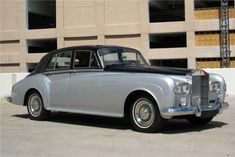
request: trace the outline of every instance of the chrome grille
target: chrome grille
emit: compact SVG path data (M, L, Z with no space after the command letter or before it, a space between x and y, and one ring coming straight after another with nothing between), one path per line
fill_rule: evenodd
M196 73L192 75L192 97L196 98L200 98L201 100L201 106L203 106L208 105L209 99L209 76L208 74L204 72L203 73L199 72L201 73Z

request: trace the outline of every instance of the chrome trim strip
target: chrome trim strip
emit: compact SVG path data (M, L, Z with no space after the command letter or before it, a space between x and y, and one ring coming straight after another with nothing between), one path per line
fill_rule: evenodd
M49 71L43 72L44 75L49 75L62 74L71 73L75 73L90 72L102 72L105 70L101 69L71 69L69 70L63 70Z
M47 71L42 73L42 74L47 75L61 74L69 73L72 71L70 70L55 70L53 71Z
M103 69L75 69L71 70L72 73L76 73L89 72L102 72L105 70Z

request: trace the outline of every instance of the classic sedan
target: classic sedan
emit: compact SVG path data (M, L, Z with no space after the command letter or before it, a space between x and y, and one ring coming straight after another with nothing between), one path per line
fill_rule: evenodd
M160 130L167 119L178 118L186 118L191 124L205 124L211 121L213 117L228 107L228 105L225 101L226 84L223 78L216 74L209 74L202 70L195 70L175 68L150 66L138 50L130 48L115 46L99 46L81 46L65 48L53 51L44 56L39 63L35 71L22 80L15 84L12 88L12 92L9 101L14 104L27 106L29 117L34 120L44 120L49 117L51 111L76 113L94 115L116 117L124 117L129 119L134 130L144 132L156 132Z

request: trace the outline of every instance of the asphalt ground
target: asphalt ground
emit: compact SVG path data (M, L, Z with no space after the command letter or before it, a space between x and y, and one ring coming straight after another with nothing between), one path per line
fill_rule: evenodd
M18 106L10 104L2 100L0 105L1 113L1 146L1 157L89 157L129 157L136 156L173 157L205 157L222 157L235 156L235 97L226 97L230 105L230 108L214 118L212 122L203 126L193 126L185 120L169 120L161 132L149 134L132 131L128 123L124 120L120 119L91 116L87 116L75 114L55 113L49 121L33 121L28 118L26 107Z

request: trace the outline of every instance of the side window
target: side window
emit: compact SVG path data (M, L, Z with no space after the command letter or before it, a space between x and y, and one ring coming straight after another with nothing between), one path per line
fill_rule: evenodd
M90 68L99 68L99 65L97 59L94 54L95 53L91 53L91 55L90 59L91 57L90 62Z
M77 50L79 51L75 51L74 62L74 68L98 68L99 66L96 58L93 52L89 51L81 50Z
M102 59L104 64L106 65L111 64L118 64L119 62L118 53L109 53L111 54L106 54L101 56L101 60Z
M70 69L71 62L72 52L73 51L65 51L54 55L51 60L49 64L47 69L52 70L63 70Z
M137 54L136 53L128 52L124 52L123 51L122 56L123 61L137 61Z

